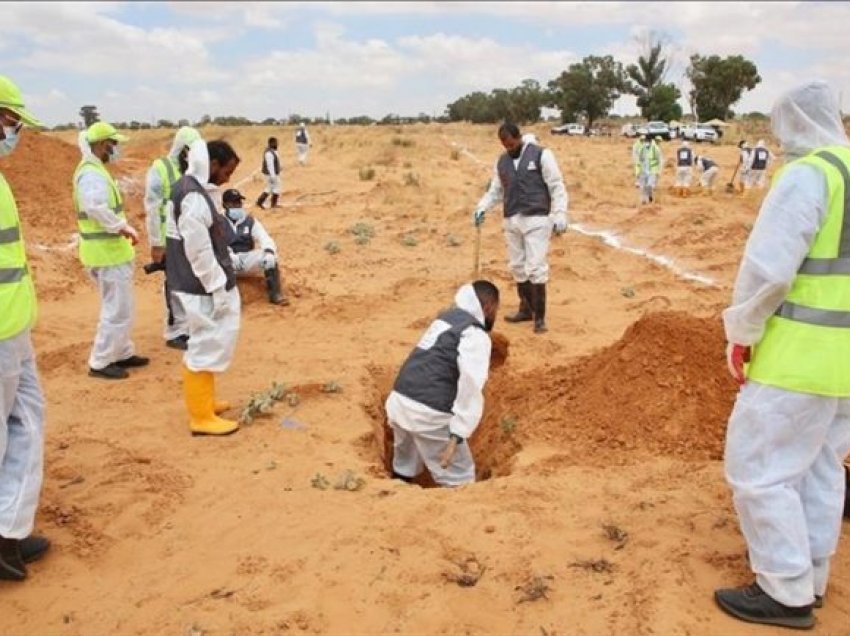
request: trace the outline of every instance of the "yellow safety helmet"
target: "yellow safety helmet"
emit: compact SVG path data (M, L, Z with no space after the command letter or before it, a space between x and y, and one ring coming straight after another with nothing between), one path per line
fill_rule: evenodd
M5 76L0 76L0 108L5 108L16 114L25 125L36 127L41 127L42 123L25 108L20 90L15 83Z
M110 139L117 142L124 142L128 140L128 136L118 133L114 126L106 122L96 122L87 128L86 139L89 143L95 143L103 140Z

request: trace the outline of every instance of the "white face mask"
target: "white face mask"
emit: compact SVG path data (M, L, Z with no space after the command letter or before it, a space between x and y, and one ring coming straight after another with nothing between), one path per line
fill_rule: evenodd
M8 156L14 151L20 138L18 133L19 127L3 126L3 132L5 136L3 140L0 140L0 156Z
M110 163L116 163L120 159L121 153L121 149L119 145L115 145L110 148L109 152L108 161Z
M226 211L228 216L234 223L239 222L245 218L246 214L244 208L230 208Z

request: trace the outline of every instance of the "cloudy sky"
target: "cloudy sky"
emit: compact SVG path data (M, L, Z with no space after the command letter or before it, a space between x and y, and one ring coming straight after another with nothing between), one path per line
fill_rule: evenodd
M514 86L527 77L544 83L587 54L610 54L626 63L636 60L639 38L650 28L664 30L674 44L677 66L669 79L688 89L682 78L689 54L743 54L756 63L764 81L738 104L737 111L768 110L775 96L801 79L821 76L850 97L850 37L850 2L641 3L637 2L574 3L560 2L223 2L96 2L3 3L4 36L0 44L5 70L22 88L28 105L49 125L76 121L80 105L96 104L104 120L199 119L203 114L285 118L291 114L344 117L364 114L379 118L388 113L441 115L447 103L471 91ZM634 113L633 99L622 99L615 112Z

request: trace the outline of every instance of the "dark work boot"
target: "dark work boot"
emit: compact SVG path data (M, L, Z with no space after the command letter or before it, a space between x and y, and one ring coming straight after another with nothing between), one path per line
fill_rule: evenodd
M532 286L532 305L534 316L534 333L546 333L548 329L545 323L546 303L546 283L542 284L536 284Z
M278 194L272 194L271 197L271 208L279 208L282 207L278 204L279 196Z
M259 197L256 203L256 204L259 208L263 208L266 200L268 196L268 193L264 192L259 196Z
M508 322L513 323L528 321L533 319L531 300L532 284L528 281L516 284L520 304L518 311L514 314L506 315L504 319Z
M0 537L0 579L7 580L20 581L25 579L27 575L27 571L21 556L19 548L20 540Z
M19 541L19 551L21 559L24 563L31 563L37 561L42 558L49 549L51 544L47 538L39 535L31 535L26 538Z
M278 305L288 305L289 301L282 292L279 270L277 266L264 270L265 279L269 302Z
M790 607L782 604L772 598L763 591L756 582L748 586L737 588L720 589L715 591L715 601L722 610L734 617L747 622L774 625L798 629L809 629L813 627L815 622L811 604L800 607Z

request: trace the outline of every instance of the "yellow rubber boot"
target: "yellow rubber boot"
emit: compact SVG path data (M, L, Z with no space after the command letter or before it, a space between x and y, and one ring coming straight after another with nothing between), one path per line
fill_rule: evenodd
M213 410L216 415L220 414L231 409L233 404L225 400L219 400L215 398L215 376L213 376Z
M194 372L183 366L183 375L184 395L190 418L190 430L193 435L228 435L238 430L239 426L237 422L224 419L216 416L213 409L213 397L214 383L213 374L209 372Z

